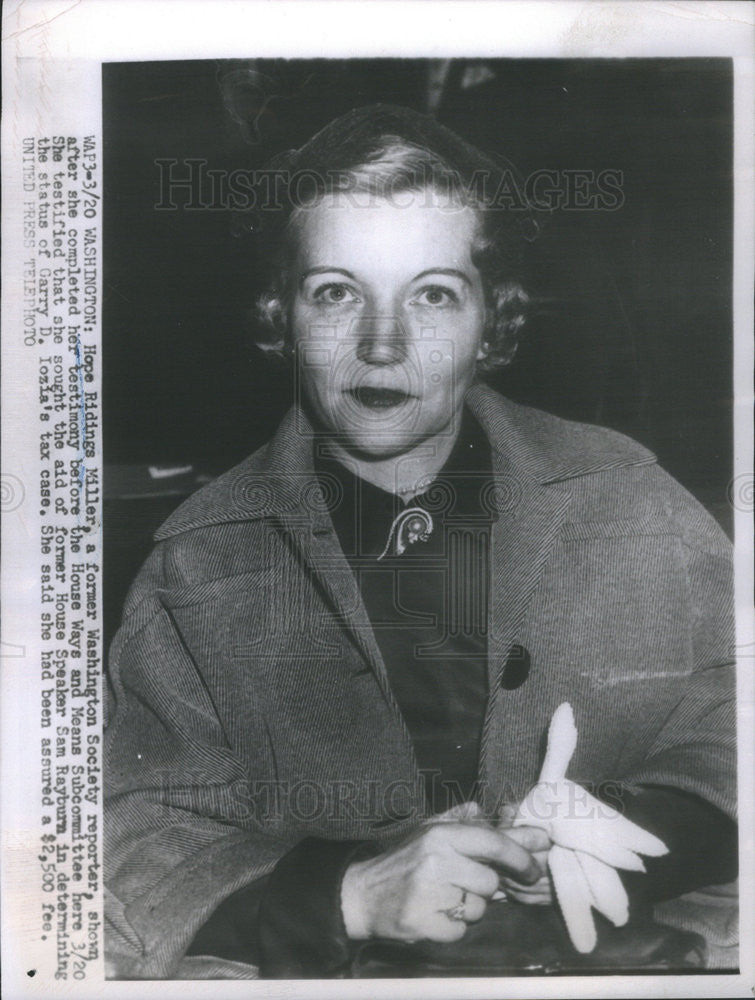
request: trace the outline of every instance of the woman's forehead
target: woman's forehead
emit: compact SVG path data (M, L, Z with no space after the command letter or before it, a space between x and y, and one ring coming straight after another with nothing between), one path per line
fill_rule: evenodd
M472 208L452 205L428 191L403 191L388 199L377 199L368 204L351 201L343 195L327 196L313 206L300 209L292 228L293 248L299 267L344 266L346 260L353 266L369 267L390 262L398 268L457 266L461 263L471 266L472 245L479 227L479 218Z

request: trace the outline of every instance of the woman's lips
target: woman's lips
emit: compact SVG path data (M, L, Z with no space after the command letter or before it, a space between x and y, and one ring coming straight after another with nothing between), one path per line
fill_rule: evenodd
M366 386L363 386L348 390L348 394L363 406L373 409L387 409L401 405L411 398L409 394L402 390L387 388L378 388Z

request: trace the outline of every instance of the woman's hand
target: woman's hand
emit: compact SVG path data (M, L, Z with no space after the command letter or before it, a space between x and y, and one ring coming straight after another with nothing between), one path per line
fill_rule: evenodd
M535 883L541 878L542 871L532 852L544 850L547 837L540 829L498 830L479 820L456 821L443 818L438 822L422 827L395 848L372 859L353 863L346 871L342 886L342 911L348 936L353 939L380 937L409 941L424 939L442 942L457 941L464 935L468 923L481 919L489 900L498 889L501 873L523 887Z
M552 885L547 866L547 856L552 843L547 833L541 828L523 825L514 827L511 825L517 812L517 805L505 806L500 815L497 827L523 848L530 850L539 870L539 877L534 883L527 884L509 876L503 876L500 881L500 887L508 897L518 902L533 905L548 905L554 902Z

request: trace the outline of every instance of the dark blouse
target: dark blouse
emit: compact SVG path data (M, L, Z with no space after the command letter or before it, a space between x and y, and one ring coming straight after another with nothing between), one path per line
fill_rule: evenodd
M359 583L361 594L385 663L391 689L410 734L431 810L437 813L474 798L482 726L487 700L487 631L490 530L495 515L487 500L492 482L490 447L482 430L468 413L454 448L441 473L429 488L406 502L358 478L333 459L317 458L315 465L318 476L338 485L340 501L331 513L341 546Z

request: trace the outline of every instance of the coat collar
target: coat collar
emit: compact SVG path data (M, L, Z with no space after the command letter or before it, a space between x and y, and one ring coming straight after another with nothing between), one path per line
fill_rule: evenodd
M468 392L466 402L491 441L494 474L504 477L504 488L529 493L533 487L559 483L613 468L655 463L655 456L642 446L617 432L561 419L544 412L513 403L483 384L475 383ZM325 511L327 503L314 476L313 451L318 438L301 407L295 405L285 416L272 440L255 454L190 497L154 534L157 541L200 527L285 515Z

